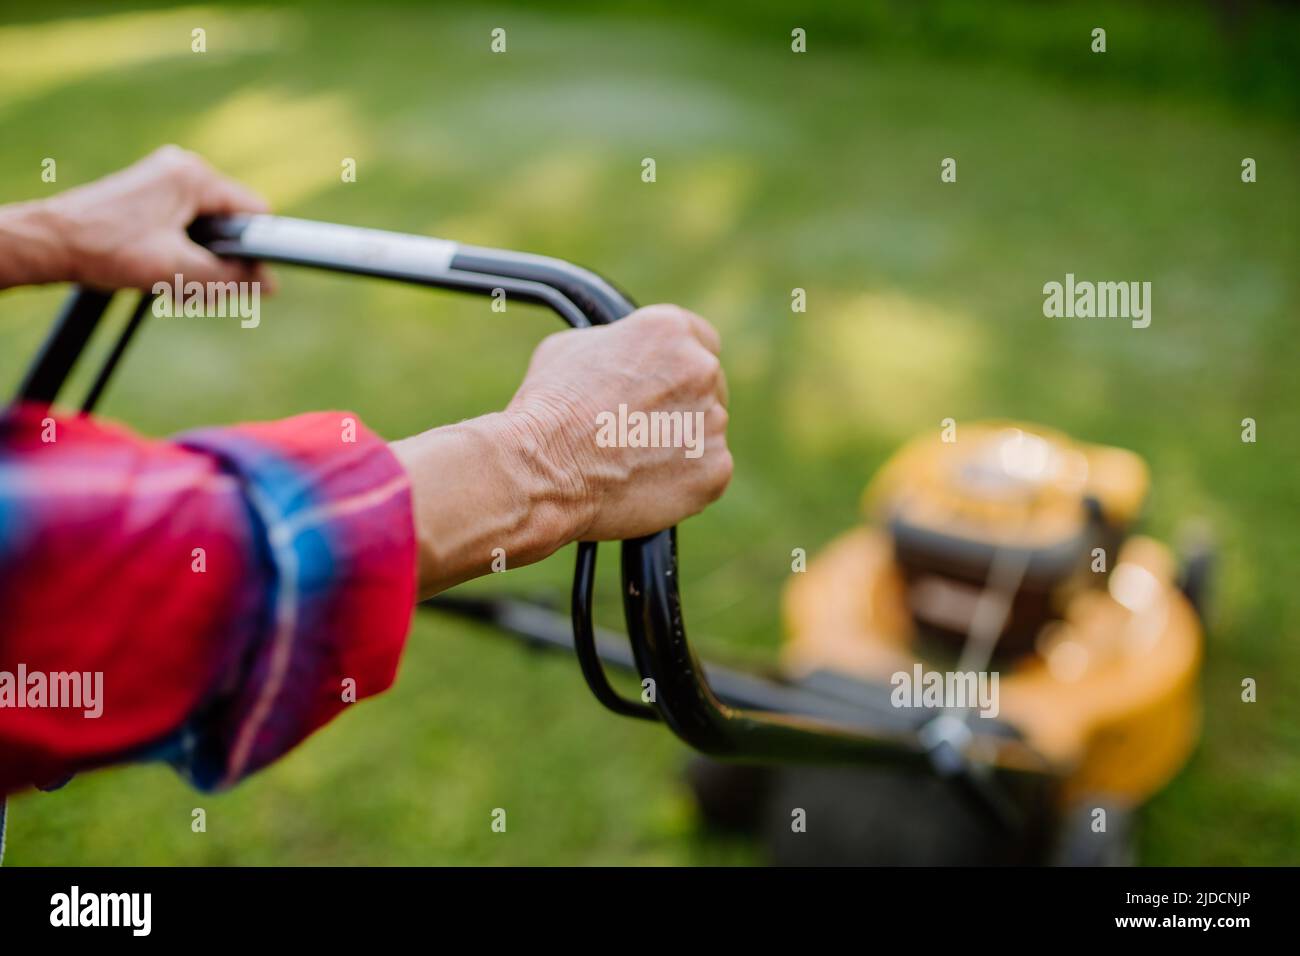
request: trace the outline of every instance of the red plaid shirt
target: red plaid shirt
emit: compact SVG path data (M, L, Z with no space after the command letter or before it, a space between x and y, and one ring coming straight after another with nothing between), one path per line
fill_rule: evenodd
M350 704L391 685L410 621L415 593L415 547L408 478L385 444L345 412L321 412L275 422L202 430L164 441L146 440L120 427L84 417L59 417L43 406L26 405L0 413L0 793L56 782L81 769L135 759L167 759L203 789L225 787L273 761ZM98 717L84 700L72 707L69 675L82 675L85 694L102 678Z

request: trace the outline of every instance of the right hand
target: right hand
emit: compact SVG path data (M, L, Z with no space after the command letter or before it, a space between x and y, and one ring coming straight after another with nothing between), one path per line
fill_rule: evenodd
M423 598L494 569L494 555L504 555L510 568L540 560L575 540L615 540L658 532L703 509L720 495L732 477L732 459L726 443L726 383L718 359L719 335L704 319L672 306L651 306L609 326L562 332L545 339L535 350L526 378L506 410L423 432L390 445L411 479L419 593ZM620 404L631 413L675 412L693 428L678 434L690 447L622 447L600 443L601 416L617 418Z
M720 496L730 481L734 464L725 438L728 420L726 380L719 360L720 338L715 329L701 317L673 305L652 305L608 326L559 332L543 340L534 352L526 377L506 411L530 459L554 478L558 494L572 498L574 522L569 540L617 540L654 533L698 512ZM628 413L680 413L683 424L701 422L703 431L679 431L690 447L605 447L598 439L604 423L604 438L616 433L621 404Z

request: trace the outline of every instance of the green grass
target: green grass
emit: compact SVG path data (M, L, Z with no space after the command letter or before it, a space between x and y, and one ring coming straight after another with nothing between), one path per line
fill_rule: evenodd
M776 654L779 594L793 546L816 549L855 520L859 490L897 442L946 418L1021 417L1141 452L1154 470L1148 528L1170 538L1190 515L1208 518L1223 545L1222 582L1205 665L1205 740L1189 766L1143 813L1143 863L1296 863L1300 834L1300 644L1296 341L1300 134L1284 114L1224 102L1174 56L1158 90L1135 82L1063 82L1060 69L998 68L936 48L811 42L809 55L791 55L784 20L768 31L721 22L477 7L469 11L353 5L293 8L112 9L97 3L67 21L14 12L0 29L0 202L35 196L107 173L167 140L190 146L266 193L280 212L557 254L606 272L643 301L679 300L712 318L724 334L737 473L727 497L681 532L688 623L706 653L756 662ZM609 717L587 694L572 661L532 655L484 629L420 617L395 690L335 722L282 762L224 796L195 795L162 767L132 767L85 775L62 792L12 801L9 862L22 864L629 863L754 862L758 848L701 836L678 774L686 752L660 729ZM502 406L552 319L538 312L373 283L286 270L256 332L220 322L155 322L133 348L102 409L148 433L347 406L390 438ZM1043 318L1042 284L1065 275L1153 282L1153 325ZM64 291L14 290L0 298L0 386L12 388ZM571 566L568 553L485 585L563 596ZM617 624L612 575L600 595L606 623ZM488 53L488 31L508 28L509 54ZM207 27L209 53L189 53L191 27ZM1243 676L1259 680L1259 703L1239 703ZM938 182L943 156L958 158L958 183ZM1239 182L1241 157L1259 161L1259 183ZM40 183L42 158L58 160L58 187ZM359 182L339 182L342 157L358 159ZM1258 419L1259 443L1242 444L1239 421ZM788 310L794 286L808 290L808 314ZM207 809L207 833L190 833L191 809ZM644 156L657 159L658 182L640 181ZM506 835L488 827L495 807L508 810ZM1141 71L1111 39L1126 76Z

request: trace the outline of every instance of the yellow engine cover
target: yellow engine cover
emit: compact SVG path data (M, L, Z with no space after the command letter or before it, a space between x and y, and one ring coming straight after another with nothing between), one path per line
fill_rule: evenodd
M1146 499L1148 472L1142 458L1124 449L1076 442L1057 431L1026 423L993 421L963 424L950 433L940 432L914 439L889 459L869 486L863 501L869 519L883 523L899 518L914 527L931 529L951 537L1013 547L1043 547L1075 535L1086 518L1084 498L1096 501L1108 525L1123 529L1131 524Z

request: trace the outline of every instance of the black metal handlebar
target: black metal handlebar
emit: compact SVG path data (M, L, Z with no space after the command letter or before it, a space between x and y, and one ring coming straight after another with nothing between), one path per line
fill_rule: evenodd
M949 776L952 767L969 768L966 753L957 753L951 740L928 741L921 736L886 734L832 719L734 708L719 701L687 639L679 590L675 527L621 544L624 613L634 659L646 687L643 701L621 698L606 679L597 650L592 615L596 545L587 541L578 546L572 604L575 651L589 687L600 702L614 712L645 719L660 719L690 746L711 755L749 760L929 764ZM515 252L467 246L439 239L262 215L200 219L189 230L194 240L220 255L298 265L488 295L501 289L508 296L547 306L575 328L613 323L635 310L632 301L600 276L560 260ZM108 294L80 288L73 294L22 385L19 399L51 403L111 300ZM979 764L1010 771L1041 773L1044 764L1018 739L990 737L979 741ZM83 410L92 408L153 298L146 293L98 377Z

